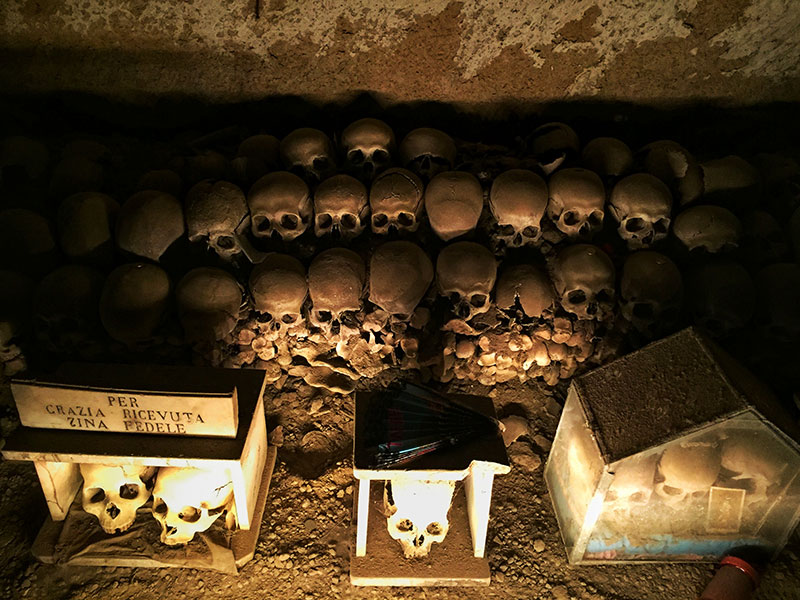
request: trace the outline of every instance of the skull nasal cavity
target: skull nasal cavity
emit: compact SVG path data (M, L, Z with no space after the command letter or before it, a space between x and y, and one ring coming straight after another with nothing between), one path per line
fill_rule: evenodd
M118 508L113 504L109 504L107 508L106 507L106 512L112 520L117 518L121 512L119 508Z

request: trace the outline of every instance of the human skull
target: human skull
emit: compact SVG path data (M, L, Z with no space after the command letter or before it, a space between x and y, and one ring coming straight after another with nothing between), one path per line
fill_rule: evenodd
M512 169L501 174L493 181L489 197L489 207L498 227L497 236L506 247L518 247L537 243L541 235L541 219L547 206L548 198L548 189L543 179L531 171L522 169Z
M440 173L431 179L425 191L425 207L431 227L440 239L448 241L474 230L477 224L483 208L483 192L480 183L476 177L470 173L454 171Z
M573 129L564 123L556 122L550 122L537 127L532 133L528 142L529 149L547 176L578 154L580 147L579 138Z
M727 252L737 247L742 234L742 225L738 218L730 211L722 207L709 205L691 207L678 214L673 225L673 233L688 251L695 251L699 250L711 253Z
M50 160L50 156L46 146L42 142L23 136L12 136L1 139L0 144L0 182L6 185L13 183L28 182L33 182L41 180L45 173Z
M250 275L249 286L255 309L260 315L257 320L266 328L274 332L285 332L301 322L301 313L308 291L305 269L300 261L290 255L274 253L269 253L265 259L254 268Z
M79 468L83 478L82 499L83 510L97 518L104 531L109 534L122 533L131 527L137 517L137 509L144 505L150 497L156 468L138 465L126 465L80 464Z
M612 137L599 137L589 141L583 149L581 158L583 166L598 174L606 182L613 182L624 176L631 168L633 164L633 155L631 150L625 142Z
M738 156L730 155L725 157L705 162L701 166L704 188L704 200L710 202L719 202L729 204L751 204L758 199L761 189L761 178L757 169L745 160Z
M419 177L411 171L401 168L391 168L378 175L372 184L369 194L369 202L372 214L371 226L373 233L384 235L393 231L402 232L413 232L417 230L423 209L423 195L424 185Z
M352 176L341 174L330 177L319 184L314 194L314 231L317 238L329 235L336 239L350 240L361 234L366 227L369 210L367 199L367 191L364 185Z
M625 177L617 182L611 192L609 208L609 212L618 224L618 235L627 242L628 249L633 250L651 247L667 237L671 221L672 197L668 187L660 180L654 176L646 173L639 173Z
M756 290L752 279L747 270L740 264L723 257L704 261L694 266L686 272L684 280L686 292L686 305L695 323L703 327L716 337L725 337L745 326L753 316L756 306Z
M161 467L159 471L153 491L153 506L152 515L162 526L161 542L168 545L188 544L197 533L205 531L225 512L233 510L233 483L227 468L219 467L206 469L173 467Z
M51 223L43 216L31 210L22 208L11 208L0 211L0 266L33 274L44 274L54 267L58 260L56 244L52 231Z
M152 190L145 190L134 194L124 203L119 211L116 226L116 243L119 248L136 256L158 261L171 245L185 233L184 216L181 204L175 197L163 192Z
M395 136L391 128L383 121L372 118L363 118L352 123L342 131L340 143L344 157L345 165L352 174L364 181L369 182L381 171L390 165L395 153Z
M548 182L549 200L547 207L548 216L560 231L567 235L568 239L589 239L602 229L604 216L605 192L602 180L596 173L587 169L577 167L564 169L554 173Z
M520 264L504 268L499 277L496 288L496 303L498 307L508 313L515 312L520 316L520 312L525 316L531 319L537 319L541 317L543 312L551 308L555 301L553 286L547 274L532 265Z
M577 244L563 248L557 255L553 265L552 278L557 295L564 309L581 319L592 320L602 320L612 314L615 298L615 270L611 259L598 247L586 244Z
M679 269L667 256L653 251L638 251L628 256L623 267L620 286L621 302L621 311L624 317L641 333L651 338L657 337L665 330L673 326L679 320L683 299L683 284Z
M243 191L237 186L229 182L204 180L190 188L185 201L185 212L189 241L194 242L205 241L209 248L214 250L218 256L224 260L230 260L242 251L238 238L238 229L249 217L248 206Z
M170 292L170 281L165 271L156 265L141 263L120 265L108 275L104 284L100 300L100 316L103 326L112 338L123 343L132 343L145 341L151 338L159 324L166 308Z
M657 177L669 187L673 197L677 199L682 206L695 201L703 194L704 189L702 169L693 156L682 145L670 140L660 140L646 145L638 151L637 158L645 171Z
M455 481L443 481L409 480L397 478L386 482L384 489L384 505L387 516L387 525L390 536L399 542L406 558L423 557L428 555L433 543L442 543L449 530L449 522L448 515L455 489Z
M497 264L491 252L482 245L472 242L455 242L442 249L438 256L436 266L436 276L439 293L450 301L454 312L458 317L467 321L479 314L487 312L491 306L491 294L496 280Z
M251 216L251 231L256 238L276 237L286 241L291 241L305 232L311 222L313 210L309 189L304 180L292 173L281 171L268 174L259 179L250 190L247 200Z
M743 216L741 220L743 226L741 243L743 259L751 266L758 267L777 262L784 258L789 250L789 245L780 223L768 212L761 210L753 210Z
M375 249L370 257L369 268L369 301L402 321L410 319L415 309L426 293L433 279L433 265L425 252L418 245L407 241L391 241L383 244Z
M310 319L311 324L330 335L336 336L340 334L342 327L356 328L355 313L361 310L366 280L366 268L360 256L351 250L343 248L332 248L317 255L309 266L308 275L308 285L311 302Z
M336 161L333 145L329 137L320 130L312 128L299 128L288 134L280 143L280 153L283 164L286 169L306 180L309 185L313 185L325 179L336 171Z
M189 271L179 283L176 289L176 296L179 318L183 327L186 339L190 341L205 341L210 342L223 339L232 332L237 323L242 302L242 290L236 278L223 269L208 267L200 267Z
M648 506L654 490L656 467L658 459L658 454L633 456L624 460L615 468L613 480L607 491L604 502L610 510L630 516L631 510Z
M101 265L111 264L113 257L113 229L119 206L110 196L97 192L85 192L71 195L63 201L58 209L57 226L60 246L64 254L71 260Z
M238 181L243 186L247 187L269 172L279 169L279 151L280 141L274 135L260 134L249 137L242 141L237 150L236 156L232 162L232 167Z
M738 487L741 486L747 490L746 503L749 507L765 501L769 498L768 490L780 484L782 475L788 465L775 447L775 441L771 434L767 435L759 431L734 430L723 440L721 454L721 466L729 473L731 482Z
M401 164L415 173L425 181L429 181L437 174L454 169L456 158L456 145L450 136L440 130L431 128L419 128L409 132L400 144L399 149Z
M717 444L702 442L675 442L662 453L658 464L659 480L655 486L655 492L668 506L677 507L681 504L705 497L719 475L721 464L721 453Z

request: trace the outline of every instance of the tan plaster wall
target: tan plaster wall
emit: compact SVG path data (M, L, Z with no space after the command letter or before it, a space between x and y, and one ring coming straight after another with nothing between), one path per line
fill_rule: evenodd
M383 104L423 100L446 102L468 109L525 108L563 100L626 101L662 106L698 100L729 105L800 100L800 0L465 0L459 3L448 0L313 0L3 0L0 4L0 86L12 92L80 91L140 102L156 95L184 95L219 102L252 100L279 95L298 95L313 101L348 101L361 91L371 92Z

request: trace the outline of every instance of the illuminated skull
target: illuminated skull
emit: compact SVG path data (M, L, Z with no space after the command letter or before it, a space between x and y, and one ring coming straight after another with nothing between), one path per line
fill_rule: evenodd
M308 282L311 305L309 316L310 323L330 336L339 336L343 327L353 329L357 328L358 324L354 315L361 310L366 280L366 271L364 263L359 255L349 249L341 248L334 248L322 252L313 259L308 271Z
M82 505L86 512L95 516L105 532L111 534L124 532L134 523L138 509L151 497L152 480L157 468L138 465L124 465L80 464L79 468L83 478Z
M260 313L258 320L262 328L276 333L285 332L301 322L301 314L308 290L305 269L300 261L290 255L274 253L269 253L265 259L254 268L250 275L249 286L255 310Z
M342 133L340 144L343 152L346 167L352 174L367 182L371 181L376 174L390 166L395 152L395 137L391 128L383 121L372 118L364 118L351 123Z
M448 241L474 230L480 217L483 207L483 191L480 183L474 175L464 172L451 171L438 174L429 182L425 192L425 207L431 227L439 238Z
M193 242L204 241L222 260L229 260L242 251L238 238L238 228L249 218L248 205L244 194L238 186L224 181L213 182L209 180L203 180L190 189L185 200L185 213L189 240Z
M335 239L340 238L346 240L354 238L361 234L366 227L369 208L367 201L367 191L364 185L356 179L348 175L341 174L330 177L321 183L317 188L314 194L314 230L317 237L329 235Z
M551 176L548 185L550 199L547 208L548 216L558 229L570 239L589 239L602 228L604 216L605 192L602 180L597 174L587 169L579 168L569 168L558 171Z
M439 254L436 265L436 274L439 293L448 299L455 314L460 318L468 321L477 315L488 311L491 306L491 293L496 280L497 264L491 252L482 245L472 242L456 242L444 248Z
M557 254L553 267L553 281L556 292L564 309L581 319L594 320L602 320L611 315L615 300L615 270L611 259L601 250L595 246L584 244L577 244L565 248Z
M504 268L498 280L496 290L496 302L498 307L508 313L516 313L518 317L523 315L531 319L536 319L541 317L544 311L551 308L555 301L553 286L547 274L532 265L522 264Z
M686 502L702 498L707 494L719 475L721 464L721 457L719 448L712 443L692 442L681 442L673 444L666 449L659 460L658 469L661 480L655 485L655 493L669 506L676 507Z
M385 243L374 250L369 263L369 300L381 309L395 316L398 320L403 321L410 319L415 309L426 293L433 279L433 266L428 256L419 246L407 241L394 241Z
M418 128L409 133L400 144L399 149L401 164L417 174L425 181L429 181L437 174L451 170L455 167L456 155L456 147L451 137L438 129L428 128Z
M280 155L285 168L295 174L305 179L309 185L313 185L325 179L336 172L336 161L333 145L329 137L320 130L311 128L299 128L290 133L280 142Z
M247 198L251 216L251 229L254 236L258 238L276 237L286 241L293 240L305 232L311 223L313 208L308 186L299 176L284 171L267 174L258 180L251 189Z
M417 175L407 169L393 168L385 171L377 176L371 187L369 194L369 199L372 215L371 226L373 233L384 235L391 232L413 232L417 230L423 210L423 197L424 185Z
M384 490L384 505L387 516L387 525L390 536L399 542L406 558L423 557L429 554L433 543L442 543L449 530L449 522L448 515L455 489L455 481L440 481L410 480L398 478L386 483Z
M541 220L547 206L548 198L547 186L543 179L531 171L520 169L512 169L501 174L493 181L489 197L489 205L497 226L496 236L502 241L505 247L516 247L535 244L541 236Z
M645 173L639 173L624 178L615 185L611 193L609 211L615 221L619 224L618 233L631 250L650 247L665 239L668 234L671 220L672 198L669 188L660 179Z

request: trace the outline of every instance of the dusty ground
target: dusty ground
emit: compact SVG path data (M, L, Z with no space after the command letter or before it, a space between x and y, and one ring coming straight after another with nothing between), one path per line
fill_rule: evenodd
M55 600L102 598L109 600L167 598L181 599L235 597L240 600L335 598L476 598L566 600L694 600L712 575L712 565L652 565L605 567L569 567L542 474L543 464L558 421L560 396L534 387L503 385L491 392L501 415L520 414L528 418L531 432L509 448L514 464L511 474L497 478L486 553L493 573L489 588L353 588L349 582L349 548L353 482L350 458L353 405L351 397L336 397L291 381L281 392L269 392L268 413L284 429L284 447L280 449L255 556L236 577L207 571L168 569L65 567L39 564L30 554L31 544L46 513L32 464L0 462L0 476L5 488L0 500L0 512L6 516L0 534L0 597ZM799 598L800 540L795 536L766 573L756 600L795 600ZM458 388L469 393L490 393L485 388ZM3 420L4 434L14 425L12 417Z

